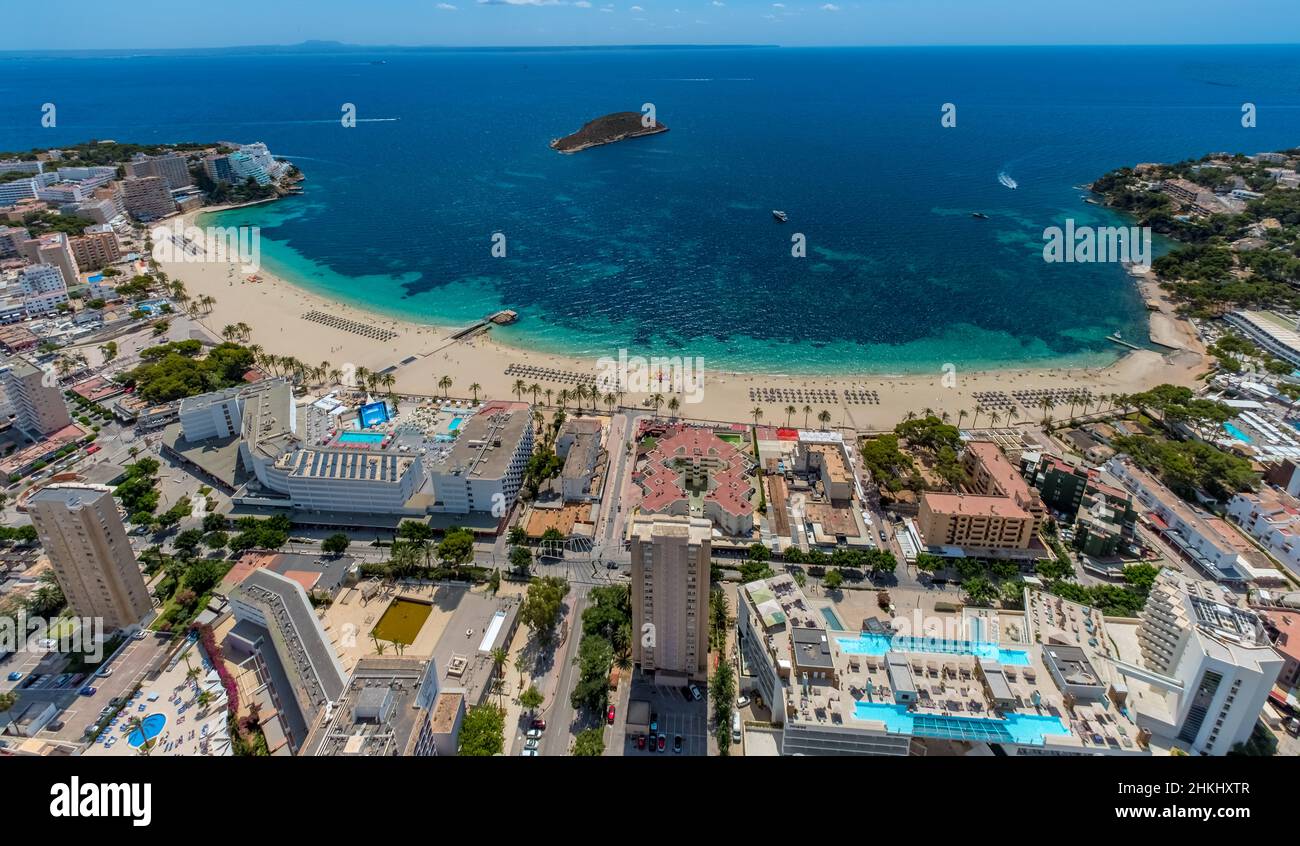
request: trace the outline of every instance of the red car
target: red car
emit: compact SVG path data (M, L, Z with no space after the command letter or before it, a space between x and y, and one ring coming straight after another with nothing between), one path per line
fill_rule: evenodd
M658 751L663 752L666 747L666 736L661 735L658 737L658 741L657 745Z
M638 750L643 750L646 746L646 737L643 735L639 735L636 739L636 745Z
M546 728L546 724L545 719L537 718L531 721L531 728L540 730L544 731Z
M607 722L612 725L615 721L615 707L613 704L609 704L607 711Z

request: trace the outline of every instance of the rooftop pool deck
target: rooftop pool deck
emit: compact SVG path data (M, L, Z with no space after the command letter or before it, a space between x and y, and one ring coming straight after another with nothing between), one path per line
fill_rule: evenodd
M1070 731L1059 718L1048 715L1010 713L1004 718L956 716L910 711L906 706L892 703L859 701L854 707L854 717L860 720L882 722L889 733L944 739L1027 745L1043 745L1047 736L1066 736Z
M872 634L865 633L855 637L836 637L839 646L846 654L882 656L891 651L912 654L957 655L968 655L1014 666L1028 666L1030 662L1028 653L1022 650L1002 649L996 642L972 640L953 640Z

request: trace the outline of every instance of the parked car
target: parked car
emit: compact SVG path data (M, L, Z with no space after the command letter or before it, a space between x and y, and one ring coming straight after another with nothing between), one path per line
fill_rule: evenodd
M531 728L536 729L543 731L546 729L546 721L540 718L532 719Z
M536 757L540 756L538 749L534 748L526 748L522 751L521 756L528 757Z
M682 752L683 744L683 739L681 735L675 735L674 739L673 748L674 753L680 754Z
M528 739L525 744L525 750L537 750L539 747L539 741L536 739Z
M702 698L702 694L700 689L696 684L692 683L688 688L691 697L696 701L700 701Z
M748 696L743 695L738 698L736 702L737 708L744 708L750 704L750 700Z
M93 696L97 692L97 688L92 686L87 685L83 687L79 690L80 695L85 696Z
M638 750L644 750L646 747L646 735L638 735L636 739L636 745Z
M20 672L15 671L8 673L7 680L12 682L17 681L21 679L23 674Z
M111 676L113 672L113 668L110 667L106 668L102 668L95 673L95 677L105 678Z
M529 730L526 734L526 738L534 740L540 740L542 735L542 731L534 728Z
M614 704L610 704L607 709L607 713L606 717L609 724L613 724L615 720L616 713Z
M665 751L666 745L666 736L660 735L657 741L657 749L661 752Z

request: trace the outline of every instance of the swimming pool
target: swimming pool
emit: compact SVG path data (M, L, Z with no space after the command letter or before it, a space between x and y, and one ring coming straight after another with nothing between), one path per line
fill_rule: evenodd
M453 417L449 424L448 428L449 432L456 432L463 422L463 417Z
M1224 429L1234 438L1240 441L1247 443L1251 443L1251 438L1239 429L1230 423L1225 422L1223 425Z
M383 433L362 432L352 431L346 431L341 433L337 437L336 442L342 444L351 444L376 445L383 442L386 437Z
M890 703L859 702L855 705L854 718L882 722L890 733L945 739L972 740L1023 745L1043 745L1046 736L1068 736L1069 730L1059 718L1047 715L1012 713L1001 719L985 717L971 717L912 712L906 706Z
M133 747L138 747L147 741L151 740L161 733L166 723L167 719L165 715L160 713L152 713L143 718L140 728L130 732L127 739L128 744Z
M970 655L1004 664L1016 666L1028 666L1030 662L1027 651L1003 649L993 642L983 641L951 640L870 634L863 634L856 637L837 638L839 646L846 654L882 656L891 651L905 653Z
M828 607L822 607L820 610L823 617L826 621L830 629L840 631L846 630L844 626L833 610Z

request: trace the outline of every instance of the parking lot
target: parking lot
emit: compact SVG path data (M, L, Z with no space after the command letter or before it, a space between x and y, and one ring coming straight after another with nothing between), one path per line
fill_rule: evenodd
M4 689L14 689L20 697L15 713L33 702L50 701L62 710L51 725L61 725L56 729L47 728L38 733L38 738L77 744L84 739L85 728L98 720L100 712L111 700L124 694L138 682L166 648L170 638L151 634L143 640L132 640L112 662L101 665L98 669L111 671L106 677L86 673L82 679L62 671L67 659L57 653L18 653L2 665ZM14 671L22 672L24 677L12 683L7 681L8 674ZM79 689L90 685L96 692L90 696L79 695ZM57 683L66 675L61 686ZM41 678L30 682L38 674Z
M650 752L648 742L646 750L638 749L636 743L637 735L628 734L625 740L623 754L629 756L657 754L674 754L674 738L680 735L683 739L681 755L696 756L706 756L708 735L706 700L694 701L685 688L653 686L638 673L633 676L630 698L649 701L652 713L657 717L657 731L666 738L664 753ZM707 696L704 686L700 684L701 693Z

